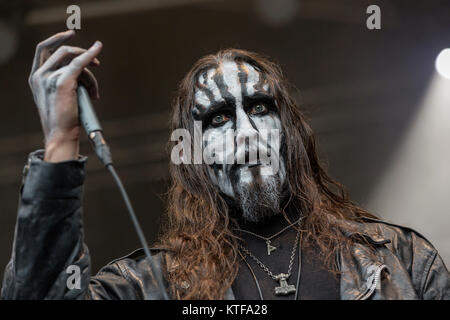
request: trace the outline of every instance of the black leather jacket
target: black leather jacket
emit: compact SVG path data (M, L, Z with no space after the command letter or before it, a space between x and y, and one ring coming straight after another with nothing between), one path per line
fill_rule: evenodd
M82 157L77 161L68 161L60 163L47 163L42 161L42 150L31 153L28 164L25 168L24 183L22 187L11 260L6 268L1 293L1 299L162 299L161 292L141 249L126 256L113 261L101 269L95 276L91 275L89 251L83 241L82 198L86 158ZM336 221L336 225L351 224L355 233L347 235L363 237L376 247L376 255L370 254L367 247L362 244L355 244L350 257L339 254L337 259L341 274L340 294L342 299L450 299L450 279L448 271L434 247L423 237L413 230L377 220L368 219L363 223ZM151 249L159 273L166 269L166 249ZM71 264L80 268L80 287L69 289L68 280L73 273L67 271ZM233 300L234 296L230 287L225 298Z

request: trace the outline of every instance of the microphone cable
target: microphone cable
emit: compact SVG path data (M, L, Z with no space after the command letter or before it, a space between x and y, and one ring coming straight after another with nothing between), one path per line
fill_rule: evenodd
M98 120L93 109L87 90L82 84L79 84L77 92L78 98L80 121L85 129L89 139L90 140L97 155L111 174L118 187L126 206L135 230L143 249L153 274L161 291L164 300L168 300L168 294L161 275L150 253L145 236L141 228L125 188L113 165L110 150L103 136L102 129L99 124Z
M149 262L152 271L162 292L164 300L168 300L168 297L166 289L162 279L152 258L148 247L146 239L138 221L131 203L126 191L121 181L121 180L112 164L107 164L107 168L113 177L119 189L128 210L129 214L134 226L135 230L143 248L145 254Z

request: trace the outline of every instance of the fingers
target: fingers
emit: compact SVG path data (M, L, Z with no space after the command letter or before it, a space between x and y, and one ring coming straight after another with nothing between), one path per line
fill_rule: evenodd
M53 52L60 46L67 41L72 38L76 33L72 30L67 31L56 34L49 38L41 42L37 45L35 54L32 66L31 75L38 69L51 54Z
M56 50L45 62L39 69L40 71L45 72L50 70L54 70L69 63L73 58L82 54L88 50L79 47L67 46L63 45ZM100 64L99 60L95 57L90 64L92 66L96 66Z
M71 80L66 84L73 83L69 86L75 86L78 81L84 84L89 91L91 98L95 99L99 98L98 84L96 79L92 73L85 67L90 66L96 66L101 63L96 57L100 52L102 48L102 44L98 41L87 50L82 48L64 45L63 44L72 38L75 34L74 30L70 30L65 32L59 33L39 43L36 48L36 53L33 62L32 70L29 80L30 85L32 88L45 73L46 79L55 83L66 83L66 80Z
M63 79L71 79L76 80L87 66L93 61L100 52L102 48L102 44L100 41L96 41L88 50L74 58L67 67L64 68L65 70L61 77Z
M79 80L87 89L91 98L94 99L99 99L99 94L98 83L95 77L91 71L89 69L85 68L79 77Z

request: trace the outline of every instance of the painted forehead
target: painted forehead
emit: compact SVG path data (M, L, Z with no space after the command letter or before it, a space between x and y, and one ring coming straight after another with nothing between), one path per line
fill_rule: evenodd
M223 103L232 104L237 104L242 103L244 97L248 96L252 96L259 93L270 94L268 82L262 73L250 64L244 62L224 61L216 68L212 68L199 75L197 81L197 85L195 93L195 101L196 105L193 111L194 115L198 114L212 106Z

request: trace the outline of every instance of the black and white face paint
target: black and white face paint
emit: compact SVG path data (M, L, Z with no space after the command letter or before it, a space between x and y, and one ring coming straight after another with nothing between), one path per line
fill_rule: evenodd
M199 76L195 96L195 106L192 112L195 120L202 120L202 142L204 150L211 150L215 161L209 165L208 170L211 181L225 194L236 201L241 208L244 218L251 221L258 221L267 216L278 213L282 187L285 181L285 166L283 157L279 153L279 143L282 132L282 127L276 103L262 73L248 63L229 61L224 61L216 68L211 68ZM273 163L266 163L261 155L270 155L272 161L276 158L278 165L277 170L273 170ZM277 143L272 135L273 131L279 133Z

